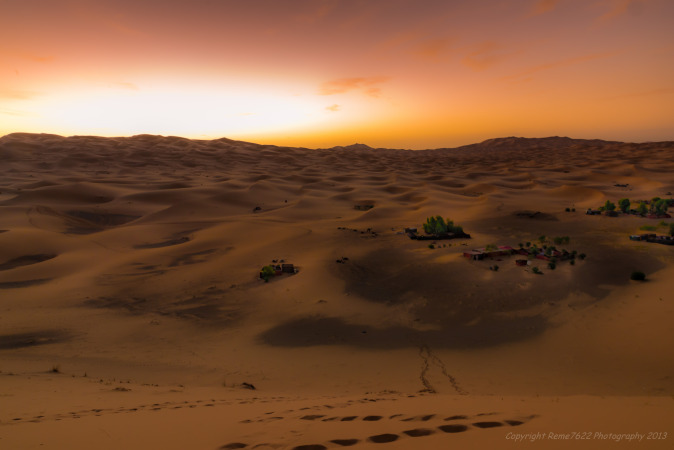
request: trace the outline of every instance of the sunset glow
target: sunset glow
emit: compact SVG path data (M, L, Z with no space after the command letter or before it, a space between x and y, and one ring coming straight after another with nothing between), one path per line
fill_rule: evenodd
M560 135L630 141L674 140L674 2L666 0L480 0L471 2L390 0L205 1L52 0L3 0L0 28L2 67L0 73L0 135L16 132L36 132L114 136L147 133L206 139L223 137L292 146L325 147L362 142L375 146L406 148L450 147L505 135L537 136Z

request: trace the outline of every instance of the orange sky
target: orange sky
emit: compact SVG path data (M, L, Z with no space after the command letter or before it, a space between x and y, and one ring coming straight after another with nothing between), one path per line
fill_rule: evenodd
M674 140L674 0L659 0L169 0L0 0L0 135L18 131L115 136L147 133L211 139L222 137L282 145L325 147L362 142L376 147L419 148L451 147L501 136L565 136L633 141Z

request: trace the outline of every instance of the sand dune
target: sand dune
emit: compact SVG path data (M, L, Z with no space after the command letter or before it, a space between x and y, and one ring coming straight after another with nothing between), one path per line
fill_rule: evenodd
M674 143L623 143L594 140L501 138L459 148L416 151L375 149L362 145L313 150L253 144L225 139L205 141L146 135L120 138L16 134L0 138L0 396L0 448L383 448L520 448L541 432L536 445L569 449L570 442L551 438L549 433L592 432L587 440L574 440L574 447L598 448L622 445L600 433L671 432L674 384L672 350L674 247L628 240L646 224L665 234L659 220L628 216L586 216L583 209L622 199L672 198ZM564 247L588 255L572 264L562 261L551 271L546 261L535 259L529 267L515 266L516 256L469 262L462 252L490 245L548 244L561 235L571 237ZM471 238L432 242L410 240L402 230L439 214L462 225ZM297 273L273 277L267 284L258 277L262 265L294 263ZM654 433L640 445L664 449L670 440ZM645 271L649 281L641 284L628 279L633 270Z

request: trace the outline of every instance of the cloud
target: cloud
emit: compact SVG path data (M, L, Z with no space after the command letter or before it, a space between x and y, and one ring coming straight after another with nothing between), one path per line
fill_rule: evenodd
M541 15L554 10L559 2L559 0L537 0L532 7L531 14L530 12L529 17Z
M335 112L339 111L341 108L341 106L337 104L332 104L334 105L328 106L324 109L334 112Z
M415 56L428 60L435 61L440 60L448 51L452 40L445 38L434 38L432 39L428 39L418 44L412 49L411 53Z
M52 56L44 56L29 54L23 54L21 58L35 62L44 63L48 63L53 62L55 58Z
M118 88L130 90L139 90L139 87L133 83L127 82L112 82L111 85Z
M33 116L34 114L22 111L7 109L0 109L0 114L8 115L12 116L23 117Z
M527 78L536 73L586 62L598 59L606 58L616 54L616 52L605 52L601 53L597 53L585 55L577 57L569 58L552 62L531 67L519 73L503 77L500 79L507 81L522 81L522 79Z
M299 14L294 17L297 22L309 24L313 24L323 19L333 11L337 4L334 0L325 0L316 2L312 9L303 12Z
M492 41L488 41L481 43L476 47L461 60L463 64L477 71L485 70L491 67L501 61L502 55L497 54L500 48L498 44Z
M670 88L661 88L645 91L629 93L608 97L602 98L599 100L608 101L619 100L623 99L632 98L646 97L655 96L663 96L667 95L674 94L674 89Z
M605 22L610 21L622 16L627 13L638 14L642 12L648 0L609 0L606 2L610 7L607 12L606 12L598 18L598 22Z
M345 78L337 79L325 82L319 87L319 95L334 95L356 90L361 91L367 95L376 98L381 95L381 89L378 85L387 81L390 77L379 76L377 77L365 77Z
M0 98L4 99L13 100L28 100L32 99L41 95L40 93L32 91L10 90L4 90L0 92Z

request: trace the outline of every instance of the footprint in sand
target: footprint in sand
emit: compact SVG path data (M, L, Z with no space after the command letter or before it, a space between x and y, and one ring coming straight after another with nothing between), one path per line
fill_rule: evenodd
M516 419L492 420L487 421L481 420L471 422L469 415L453 415L442 419L436 414L430 414L407 417L403 414L394 414L387 418L391 420L397 419L401 422L419 421L428 423L434 421L463 421L467 423L459 423L439 424L434 427L414 428L401 431L397 433L385 433L369 436L363 441L379 444L389 443L408 438L419 438L436 434L440 432L448 434L464 433L473 430L496 428L506 426L510 427L523 425L526 421L538 417L533 415L521 420ZM355 438L340 438L330 440L325 444L306 444L293 447L292 450L323 450L336 445L342 447L354 446L363 440ZM322 421L329 421L352 422L359 416L345 416L343 417L331 417ZM220 447L220 449L228 449L247 448L248 444L234 442ZM361 418L364 422L380 421L384 416L371 415ZM324 415L306 415L298 418L302 420L316 420L324 418ZM473 416L473 420L486 416L496 416L498 413L480 413Z

